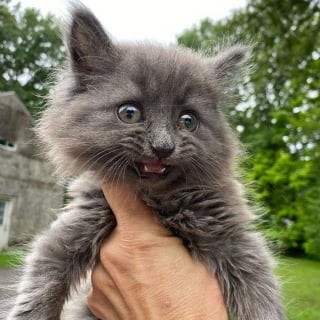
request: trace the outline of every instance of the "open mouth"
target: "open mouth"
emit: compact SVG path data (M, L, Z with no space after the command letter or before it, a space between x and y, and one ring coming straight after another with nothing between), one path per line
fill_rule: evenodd
M138 162L136 163L135 164L135 168L138 174L141 178L152 179L157 179L164 178L169 172L171 168L172 167L166 165L161 162Z

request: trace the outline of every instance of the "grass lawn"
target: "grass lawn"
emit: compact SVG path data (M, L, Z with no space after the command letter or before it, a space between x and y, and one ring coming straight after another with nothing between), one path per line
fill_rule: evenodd
M286 257L282 258L277 269L277 274L281 277L283 285L284 298L287 309L288 320L320 320L320 262L313 261L299 258L290 258ZM17 250L15 251L0 252L0 267L10 267L21 263L23 255L23 252Z
M23 260L24 255L23 251L17 250L13 250L11 251L4 251L0 252L0 267L5 268L6 268L19 265L22 263L22 258Z
M297 258L282 258L276 273L282 278L284 297L287 308L288 320L320 320L320 262Z

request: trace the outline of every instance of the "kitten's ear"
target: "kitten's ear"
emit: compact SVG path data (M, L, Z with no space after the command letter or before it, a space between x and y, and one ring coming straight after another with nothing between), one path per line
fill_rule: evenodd
M220 52L214 57L209 59L209 66L215 78L216 79L224 82L233 81L239 79L248 69L248 64L247 62L249 58L251 50L249 46L240 45L236 45Z
M81 5L76 5L71 10L71 22L67 41L71 60L72 67L77 73L90 75L107 71L114 66L118 57L118 50L106 33L98 20L88 9Z

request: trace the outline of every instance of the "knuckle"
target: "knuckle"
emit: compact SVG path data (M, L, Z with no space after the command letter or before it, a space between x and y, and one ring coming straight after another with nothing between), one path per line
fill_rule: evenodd
M131 261L132 260L128 259L128 254L122 250L119 244L115 243L111 242L113 243L107 243L109 244L103 246L100 251L100 261L106 271L114 276L117 274L123 274L127 273L128 269L130 269L130 265Z
M101 250L100 251L100 260L103 266L107 267L110 263L112 264L116 264L116 266L119 262L119 257L120 255L118 246L112 242L111 242L102 246Z

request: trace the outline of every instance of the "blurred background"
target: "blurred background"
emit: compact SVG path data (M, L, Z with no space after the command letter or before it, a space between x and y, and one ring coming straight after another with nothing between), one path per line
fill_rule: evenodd
M86 1L82 1L94 12L114 38L119 41L153 40L169 46L179 45L215 53L216 47L239 42L253 44L253 72L245 78L238 92L239 102L225 107L226 114L248 153L245 159L240 159L244 182L248 185L249 195L253 203L265 209L258 226L268 238L273 249L281 257L277 272L282 278L289 320L320 320L320 71L320 0L238 0L211 1L199 0L194 2L178 1ZM48 92L48 76L64 59L66 51L59 34L58 21L67 18L67 1L0 0L0 250L0 266L5 267L16 264L21 253L15 246L27 240L44 227L54 218L54 212L44 208L59 208L63 202L63 190L53 178L53 171L33 145L32 126L44 106L43 96Z

